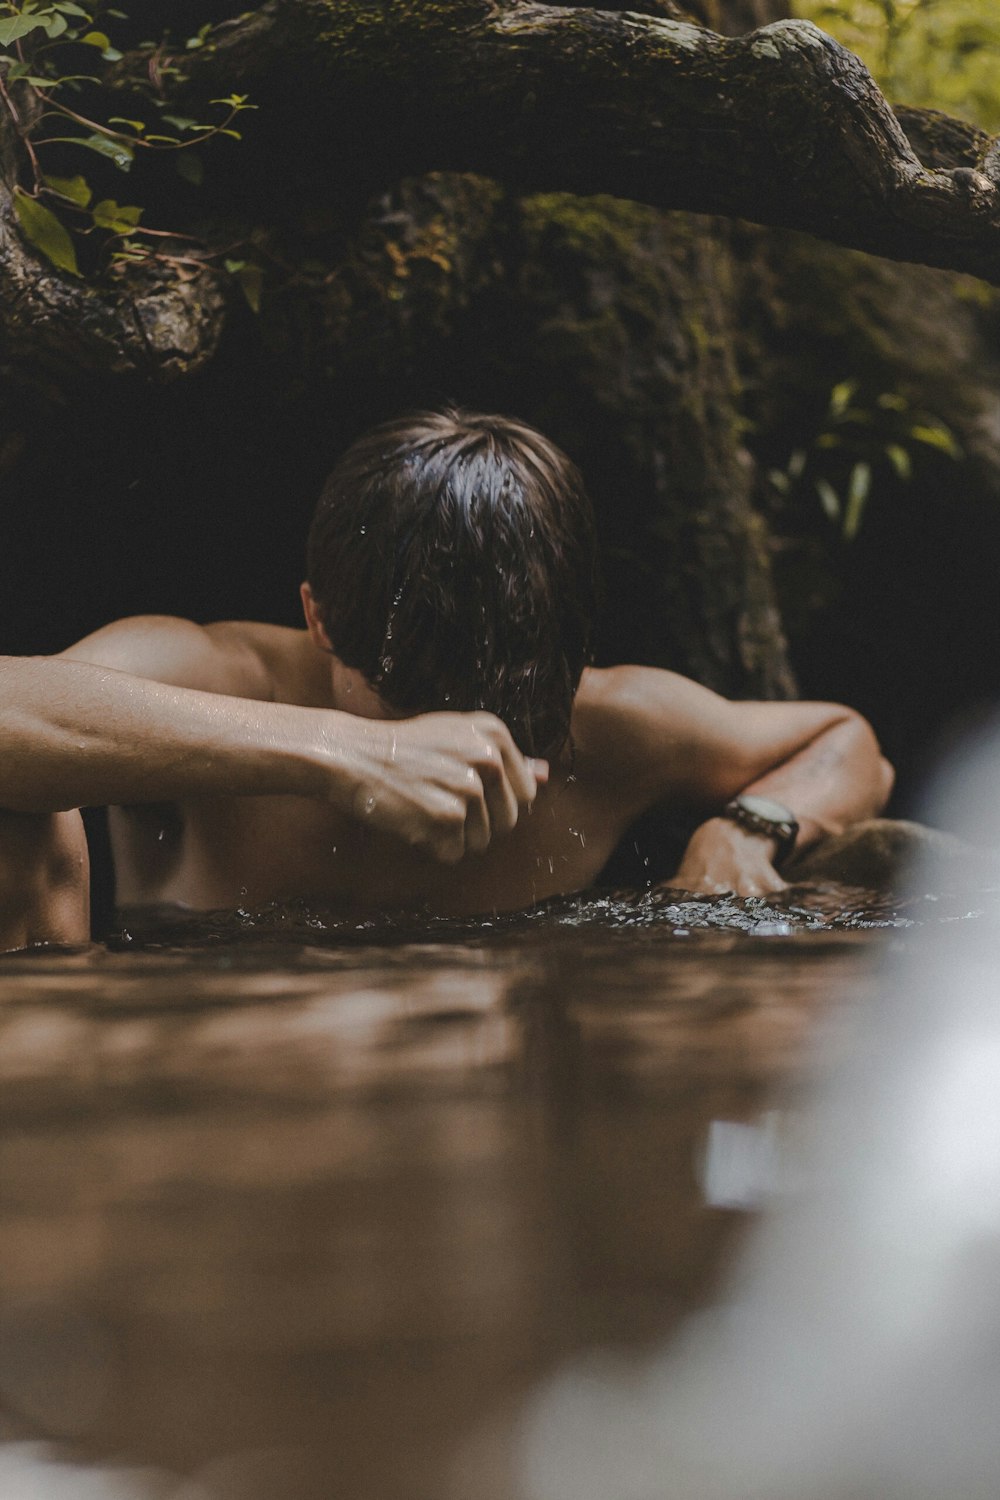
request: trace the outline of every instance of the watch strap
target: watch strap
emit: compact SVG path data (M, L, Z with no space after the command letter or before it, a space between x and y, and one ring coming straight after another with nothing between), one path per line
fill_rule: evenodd
M775 864L788 855L795 845L799 830L799 823L789 809L781 807L782 817L770 817L753 809L740 797L735 797L723 808L722 815L735 822L746 831L775 839L778 847L775 856Z

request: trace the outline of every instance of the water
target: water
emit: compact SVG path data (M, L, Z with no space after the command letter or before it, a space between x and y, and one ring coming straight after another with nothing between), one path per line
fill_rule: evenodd
M686 900L671 892L554 902L543 911L489 922L339 919L304 907L189 919L165 913L155 933L128 915L110 948L7 958L0 969L0 1488L6 1500L444 1500L458 1453L567 1359L596 1345L648 1351L710 1296L770 1183L773 1122L793 1120L806 1041L823 1017L872 1002L878 956L997 905L997 893L898 901L833 888L791 891L780 900Z

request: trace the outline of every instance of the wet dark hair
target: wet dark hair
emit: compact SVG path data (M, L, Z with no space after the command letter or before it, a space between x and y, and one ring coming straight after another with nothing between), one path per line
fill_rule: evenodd
M567 739L573 698L586 662L597 601L596 550L592 510L577 469L563 453L538 432L517 420L450 409L421 413L379 426L354 443L327 477L308 539L307 576L333 648L345 665L359 670L389 708L407 715L434 710L488 710L504 720L520 748L527 754L554 755Z

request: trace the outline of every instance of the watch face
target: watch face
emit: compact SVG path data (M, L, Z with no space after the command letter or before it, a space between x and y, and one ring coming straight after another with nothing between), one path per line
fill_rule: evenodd
M794 822L794 816L785 806L766 798L752 794L742 794L736 800L749 812L770 822L777 823L783 823Z

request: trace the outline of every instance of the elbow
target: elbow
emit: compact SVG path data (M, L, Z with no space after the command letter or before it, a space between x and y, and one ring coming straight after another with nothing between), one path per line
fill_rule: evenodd
M880 813L884 810L888 803L895 785L896 774L893 766L880 751L878 758L878 787L876 795L876 813Z
M855 745L856 762L859 773L859 783L868 787L867 805L862 816L876 817L883 812L889 800L895 784L895 769L883 754L877 737L870 723L861 714L851 711L847 720Z

